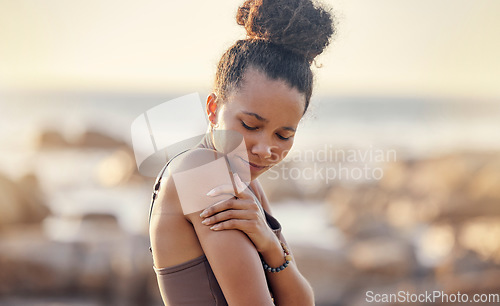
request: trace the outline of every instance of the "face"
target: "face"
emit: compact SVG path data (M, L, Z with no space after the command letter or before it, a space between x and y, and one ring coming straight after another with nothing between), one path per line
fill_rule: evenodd
M246 152L243 156L238 157L250 170L252 180L281 161L292 147L296 129L305 109L305 95L281 80L271 80L263 73L251 68L247 70L240 89L230 94L227 101L216 103L215 114L210 118L210 96L206 103L210 120L218 124L215 135L217 135L217 130L226 130L234 131L243 136Z

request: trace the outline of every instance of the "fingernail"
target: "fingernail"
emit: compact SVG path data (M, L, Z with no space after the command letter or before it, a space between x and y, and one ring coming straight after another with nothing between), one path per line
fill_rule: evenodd
M236 172L235 174L234 172L233 176L234 180L238 182L236 183L241 183L241 180Z
M235 174L233 175L238 191L239 192L240 192L246 189L246 186L242 181L237 173L233 173Z
M209 196L213 196L214 195L216 191L215 192L215 188L211 190L205 195Z
M203 220L202 221L201 223L205 225L209 222L209 219L207 218Z
M200 215L200 217L204 218L207 214L207 212L205 209Z
M216 223L216 225L211 226L210 229L213 230L218 230L219 228L219 227Z

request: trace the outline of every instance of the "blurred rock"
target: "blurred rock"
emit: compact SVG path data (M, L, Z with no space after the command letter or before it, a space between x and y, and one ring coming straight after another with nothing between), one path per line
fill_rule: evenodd
M381 192L373 186L367 186L363 185L357 186L340 186L331 187L327 200L333 205L332 222L348 237L353 238L365 238L387 234L392 231L388 226L386 220L381 215L387 205L388 201L387 194Z
M500 211L500 166L500 155L478 153L476 154L456 154L428 160L400 162L389 164L383 178L377 184L343 185L331 186L327 199L334 207L336 211L333 217L336 225L348 232L360 231L349 227L353 225L362 227L367 220L402 228L415 225L421 222L460 222L473 217L499 215Z
M36 143L36 147L40 149L58 149L65 148L71 146L71 145L61 133L57 131L49 130L45 130L47 131L42 131L38 136Z
M126 147L115 150L111 155L99 162L95 170L95 174L96 178L100 184L107 187L111 187L128 182L133 174L137 171L136 163L134 157L133 152Z
M431 194L441 194L448 196L461 187L469 178L470 170L467 166L467 162L459 155L450 155L446 156L412 163L408 170L409 178L405 187L406 191L413 197L425 197Z
M387 192L393 193L397 193L401 191L407 183L409 177L408 164L402 161L396 161L386 164L384 171L384 175L379 182L379 187Z
M54 149L77 148L97 148L106 149L128 146L125 142L114 138L102 132L91 130L87 130L77 137L68 140L60 131L48 130L40 132L35 146L39 149Z
M422 266L437 267L441 268L447 266L447 261L452 260L453 251L457 251L457 246L455 242L456 229L448 224L443 224L435 223L437 224L421 225L418 231L415 232L415 242L417 257Z
M472 200L481 201L486 201L491 200L497 203L500 203L500 158L490 158L485 160L485 162L480 167L467 182L465 192L467 192Z
M50 214L48 207L44 203L44 198L40 190L37 178L32 174L26 175L17 182L15 182L0 174L0 230L8 225L17 224L40 223L44 218Z
M104 224L110 224L110 219L104 216L91 216L85 219L89 226L97 226L96 231L103 231L101 236L87 235L81 241L67 242L59 242L48 239L39 225L33 226L12 226L7 230L0 233L0 296L64 296L69 294L82 295L91 298L95 298L103 305L131 306L136 305L160 305L159 292L151 290L152 282L157 286L150 253L148 249L148 238L143 236L132 236L122 232L107 233Z
M127 144L110 136L97 131L88 130L82 134L76 139L75 144L77 147L94 148L113 148L120 147L128 145Z
M411 273L416 265L415 255L411 246L407 241L400 239L392 239L389 237L376 237L355 242L349 249L349 260L354 268L365 273L376 274L380 276L401 277L406 277Z
M477 253L485 260L491 260L500 265L500 213L495 217L491 216L487 217L472 218L466 221L461 228L459 240L458 240L464 248L471 250Z
M74 283L74 275L75 268L79 263L77 250L74 245L67 243L63 243L53 242L44 237L42 229L39 225L33 225L31 226L12 226L0 234L0 295L10 295L31 293L32 294L38 294L42 293L47 294L72 291Z
M329 250L317 248L305 247L298 245L291 245L298 268L314 289L316 305L332 305L333 302L339 303L343 301L347 292L349 292L350 288L356 285L359 275L356 270L352 266L347 257L343 252L337 252Z
M498 281L500 274L500 154L494 153L460 153L423 160L403 160L386 164L382 180L353 183L337 182L328 185L323 182L306 181L302 178L287 180L282 177L264 176L261 181L271 202L291 198L297 200L324 199L332 205L330 220L344 235L342 244L333 249L300 244L291 246L300 270L309 281L315 292L317 305L367 305L365 298L366 291L393 293L403 290L418 293L428 290L441 290L452 293L458 291L472 293L500 292ZM48 213L43 203L44 196L37 189L38 183L36 177L31 175L16 183L0 175L0 295L51 294L58 295L72 293L96 298L103 305L162 305L149 251L147 236L137 236L125 233L113 215L98 213L80 216L73 235L67 235L65 242L48 239L38 224ZM137 173L131 149L120 142L90 131L78 144L69 144L74 148L104 148L110 154L99 162L94 170L100 186L130 185ZM65 145L55 137L49 143ZM329 240L322 236L327 245Z
M426 290L443 290L449 293L464 292L471 293L499 293L500 248L500 154L496 152L466 152L422 160L404 160L387 164L381 181L356 184L336 184L331 187L326 199L333 206L332 221L346 236L346 256L352 269L358 276L345 291L344 299L337 305L366 305L365 294L367 290L386 293L396 293L404 282L416 293Z

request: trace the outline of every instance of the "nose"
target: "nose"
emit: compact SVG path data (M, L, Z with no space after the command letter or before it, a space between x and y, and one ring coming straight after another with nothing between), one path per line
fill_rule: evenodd
M258 155L261 160L265 160L271 158L272 156L272 146L265 142L261 141L254 144L251 149L251 153L255 155Z

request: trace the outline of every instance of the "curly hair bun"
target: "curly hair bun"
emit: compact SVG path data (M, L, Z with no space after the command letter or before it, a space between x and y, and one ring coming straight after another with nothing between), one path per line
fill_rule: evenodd
M295 53L303 55L310 64L317 55L321 54L330 42L330 39L335 30L333 23L332 16L329 11L315 4L310 0L247 0L239 7L236 18L238 24L244 26L247 32L248 39L259 39L266 40L279 45Z

